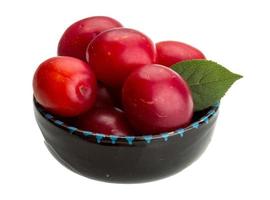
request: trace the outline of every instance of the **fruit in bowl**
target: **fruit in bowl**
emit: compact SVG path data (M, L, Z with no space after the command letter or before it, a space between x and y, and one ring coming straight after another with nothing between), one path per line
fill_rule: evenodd
M34 95L36 99L44 108L53 113L62 116L66 117L75 116L80 114L86 111L91 108L95 101L96 97L96 80L95 76L92 71L86 63L78 59L71 57L53 57L41 63L35 73L33 80L33 85Z
M157 133L171 131L181 127L184 127L190 123L193 113L193 105L192 96L187 84L181 77L181 76L169 68L158 64L152 64L150 65L146 65L132 72L125 82L122 91L122 99L123 105L131 124L138 130L143 133Z
M143 66L147 64L152 64L155 60L155 48L153 43L149 37L138 31L133 29L121 28L113 29L103 32L96 37L89 45L87 49L87 60L89 64L92 68L96 75L98 80L102 81L104 84L113 88L118 88L122 86L124 81L131 72L135 69L139 67Z
M203 53L199 50L187 44L181 42L175 41L161 41L156 44L157 54L157 63L164 65L169 67L178 62L195 59L205 59L205 57Z
M91 130L92 132L101 133L108 135L125 136L132 135L134 134L132 130L129 126L126 118L124 112L119 109L108 106L104 106L102 107L96 107L76 118L75 118L73 122L76 127L78 127L83 130Z
M205 58L204 54L199 50L182 42L172 41L159 42L155 46L150 37L139 31L123 27L118 21L111 18L98 16L84 19L73 24L65 32L58 44L58 56L48 59L40 64L36 71L33 79L34 105L36 119L45 139L46 146L58 160L69 168L78 173L88 177L111 182L144 182L166 177L179 171L194 161L205 149L211 138L217 116L219 104L217 104L232 84L241 77L218 64Z
M72 24L71 26L66 29L61 38L58 44L58 55L61 56L71 56L86 61L86 50L88 45L97 35L106 30L111 30L109 29L115 28L122 27L121 23L114 19L109 17L103 16L93 16L95 17L91 17L80 20Z

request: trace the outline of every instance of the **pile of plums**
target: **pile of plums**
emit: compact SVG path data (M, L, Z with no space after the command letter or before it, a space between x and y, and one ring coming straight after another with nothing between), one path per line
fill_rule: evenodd
M188 125L193 115L193 102L191 93L187 84L184 79L169 67L174 64L185 60L198 59L205 59L204 55L197 49L187 44L175 41L164 41L154 44L148 36L136 30L123 27L117 20L104 16L96 16L80 20L68 27L60 39L58 46L58 56L50 58L40 64L35 73L33 81L34 98L46 110L80 129L100 133L120 136L133 135L156 134L174 130Z

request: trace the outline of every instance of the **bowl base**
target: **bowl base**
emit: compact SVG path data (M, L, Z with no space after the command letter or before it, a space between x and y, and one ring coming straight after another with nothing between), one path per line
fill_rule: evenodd
M86 173L82 172L85 170L80 169L76 170L76 166L73 167L70 163L74 163L74 161L71 161L69 156L64 153L60 150L62 149L56 150L53 146L49 144L49 142L45 140L44 142L46 146L49 151L55 158L58 162L60 162L63 166L77 174L78 174L87 178L93 179L99 181L107 182L112 183L123 183L127 184L142 183L154 181L169 177L170 176L174 175L180 172L186 168L200 158L200 157L204 152L207 148L212 138L212 131L211 131L202 138L188 148L187 147L186 151L182 152L183 158L186 159L182 162L181 167L176 168L175 170L168 173L166 175L154 176L151 179L148 175L148 177L141 177L138 179L136 178L132 179L131 177L127 178L112 176L108 173L109 174L105 174L96 176L89 175L92 173ZM187 155L193 155L192 159L188 159L191 158Z

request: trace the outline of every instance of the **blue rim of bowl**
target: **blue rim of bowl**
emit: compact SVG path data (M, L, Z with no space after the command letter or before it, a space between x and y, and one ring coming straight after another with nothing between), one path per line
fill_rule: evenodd
M71 134L77 135L86 139L89 138L94 137L96 142L99 143L103 143L103 141L110 141L111 144L117 144L117 143L120 139L125 141L127 144L131 145L136 141L143 141L147 143L148 144L152 142L153 140L160 139L166 142L168 141L169 137L176 135L179 135L181 139L182 138L191 130L193 129L197 129L203 125L208 124L211 119L217 114L220 103L221 102L218 102L211 106L208 112L198 120L195 121L191 123L191 124L184 128L180 128L176 130L168 132L164 132L159 134L148 134L132 136L126 136L108 135L106 134L89 131L82 130L73 126L71 126L61 120L58 119L53 115L49 113L45 110L34 100L38 111L40 112L43 117L53 124L61 128L66 130Z

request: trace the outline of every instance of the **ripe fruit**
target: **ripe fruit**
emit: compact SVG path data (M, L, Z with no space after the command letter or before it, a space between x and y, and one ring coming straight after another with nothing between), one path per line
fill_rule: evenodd
M96 107L80 116L76 118L76 119L75 123L77 127L83 130L97 132L95 133L111 134L119 136L123 136L132 134L132 132L128 125L127 121L123 112L119 110L112 107L104 106L106 107Z
M122 28L116 28L118 29L113 29L103 32L96 37L89 45L87 51L87 60L90 64L94 71L96 75L98 80L102 81L106 85L110 87L121 87L121 86L128 75L135 69L146 64L152 64L155 60L155 47L151 40L147 36L142 33L132 29Z
M95 77L90 68L88 64L78 59L70 57L66 57L55 57L51 58L40 64L34 75L33 84L34 95L38 103L42 105L44 108L53 113L65 117L69 117L78 115L86 111L92 107L96 98L96 81Z
M143 133L148 134L153 133L153 134L167 131L171 131L187 125L191 120L193 113L193 103L190 91L186 83L179 75L169 68L158 64L150 64L152 65L147 65L136 70L129 76L124 84L122 92L122 102L128 117L129 121L133 126L135 128Z
M103 31L118 27L122 27L122 25L117 21L116 20L109 17L101 16L96 16L94 17L90 17L76 22L66 29L59 42L58 47L58 55L63 56L70 56L78 58L82 60L86 61L85 54L86 56L86 50L88 45L97 35Z
M97 94L96 101L94 105L95 107L112 106L113 106L114 102L113 104L113 99L110 94L109 90L103 85L99 83L97 86Z
M178 62L195 59L205 59L205 57L202 52L201 52L197 49L187 44L175 41L164 41L156 44L157 54L157 63L169 67Z

